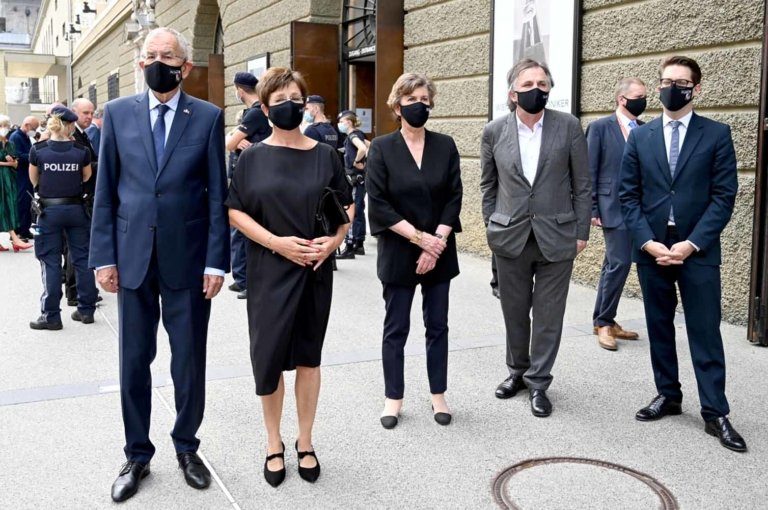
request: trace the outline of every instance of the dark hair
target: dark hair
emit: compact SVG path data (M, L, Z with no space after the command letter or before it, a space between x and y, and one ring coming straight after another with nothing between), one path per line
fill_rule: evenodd
M550 87L554 87L554 82L550 70L546 64L527 58L519 61L511 68L507 74L507 82L508 92L512 90L512 86L522 72L534 68L541 68L545 73L549 82ZM516 106L509 97L507 101L510 110L513 111Z
M274 67L267 70L260 81L258 88L259 101L264 105L269 106L269 98L271 94L288 86L292 83L296 83L300 90L302 97L306 98L308 89L306 82L301 73L287 68Z
M700 67L696 61L690 57L680 56L672 56L664 59L661 64L659 70L659 77L660 79L665 68L675 65L689 68L692 75L692 80L696 86L701 82L702 74Z
M256 87L252 87L244 84L236 83L235 82L235 87L238 88L244 92L248 94L252 94L256 93Z

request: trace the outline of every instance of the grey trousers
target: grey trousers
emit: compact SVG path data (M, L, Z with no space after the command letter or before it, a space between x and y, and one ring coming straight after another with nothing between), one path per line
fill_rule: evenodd
M540 250L532 233L520 256L514 259L496 255L501 304L505 322L507 346L507 363L510 374L522 375L529 389L547 389L553 379L551 373L559 348L566 302L573 265L573 260L550 262L545 259Z

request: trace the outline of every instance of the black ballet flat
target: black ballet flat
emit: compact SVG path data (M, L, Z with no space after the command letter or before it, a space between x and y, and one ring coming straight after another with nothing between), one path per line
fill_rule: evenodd
M434 413L434 420L441 426L446 426L450 424L452 420L452 415L448 413L442 412ZM432 411L434 412L434 406L432 406Z
M386 429L391 429L395 428L398 424L398 416L393 416L382 416L380 419L381 425Z
M319 478L320 472L320 464L314 451L305 451L303 452L298 450L298 441L296 441L295 446L299 461L298 471L301 478L309 482L314 483ZM309 468L302 467L300 464L301 460L308 455L314 457L316 461L316 466Z
M283 452L267 455L264 466L264 479L273 487L278 487L284 480L286 475L285 460L284 462L285 445L282 443ZM268 469L268 461L278 458L283 459L283 469L276 471L272 471Z

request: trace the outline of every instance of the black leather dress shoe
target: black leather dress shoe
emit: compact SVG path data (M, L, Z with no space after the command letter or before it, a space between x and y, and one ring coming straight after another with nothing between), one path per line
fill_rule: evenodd
M31 321L29 325L31 329L36 330L61 330L63 326L61 321L55 322L48 322L44 316L39 316L35 321Z
M496 387L495 394L496 398L505 399L514 397L518 392L526 387L522 376L518 375L511 375Z
M492 295L498 299L500 299L500 293L498 287L492 287Z
M78 309L71 314L71 318L75 321L81 322L84 324L90 324L94 323L94 316L91 314L81 314Z
M747 452L747 447L746 442L742 437L733 427L730 423L728 417L720 417L716 419L705 423L705 431L712 436L718 437L721 445L731 450L738 452Z
M551 415L552 411L552 405L546 394L545 390L535 389L531 390L529 395L532 414L537 417L547 417Z
M235 282L228 286L229 291L238 292L244 290L244 288L239 286L240 285L236 282Z
M177 453L177 457L180 469L183 470L185 479L188 485L196 489L205 489L210 485L211 479L211 475L209 471L197 454L192 452Z
M635 416L638 421L654 421L662 418L668 415L678 415L682 414L681 403L674 401L669 398L662 395L657 395L651 402L649 405L639 410Z
M237 299L242 300L248 299L247 298L247 290L241 290L237 295Z
M121 502L127 500L137 493L141 481L150 474L150 468L149 463L145 464L133 461L128 461L123 466L117 478L112 486L111 495L114 502Z
M396 427L398 423L398 416L387 415L380 418L381 425L386 429L392 429Z

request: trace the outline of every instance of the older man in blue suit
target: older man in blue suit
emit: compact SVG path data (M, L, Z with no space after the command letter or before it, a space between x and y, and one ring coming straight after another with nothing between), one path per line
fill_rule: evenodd
M651 350L651 360L658 394L649 405L636 412L636 420L650 421L681 414L682 393L678 373L674 320L677 303L677 285L682 299L687 333L706 433L717 437L724 447L740 452L747 451L746 443L729 422L729 406L725 394L726 370L720 326L721 318L720 235L731 217L737 191L737 172L735 152L729 126L694 114L692 101L701 91L701 69L692 58L675 56L664 60L661 66L659 92L663 110L662 116L632 131L622 160L620 198L624 218L633 240L633 257L636 262L642 291Z
M156 333L161 314L170 339L177 419L171 434L181 469L189 486L200 489L210 485L210 474L196 453L199 443L196 434L204 415L206 348L210 301L220 291L229 262L229 229L224 201L226 193L223 118L221 109L185 94L179 87L192 68L190 47L181 34L170 28L158 28L147 34L140 63L149 92L112 101L105 106L96 196L93 218L90 261L97 270L97 280L106 291L118 293L120 341L120 385L127 460L112 488L112 499L120 502L136 494L141 480L149 474L149 463L155 451L149 435L152 384L150 366L156 354Z
M605 243L605 252L593 315L594 332L598 337L598 344L606 350L617 351L616 339L635 340L640 337L637 333L623 329L615 320L620 299L631 265L631 240L623 219L618 195L621 160L629 133L643 123L637 118L646 108L646 88L641 79L634 77L620 79L615 90L616 111L612 114L594 121L588 126L586 134L589 154L589 163L592 180L592 226L602 227Z

